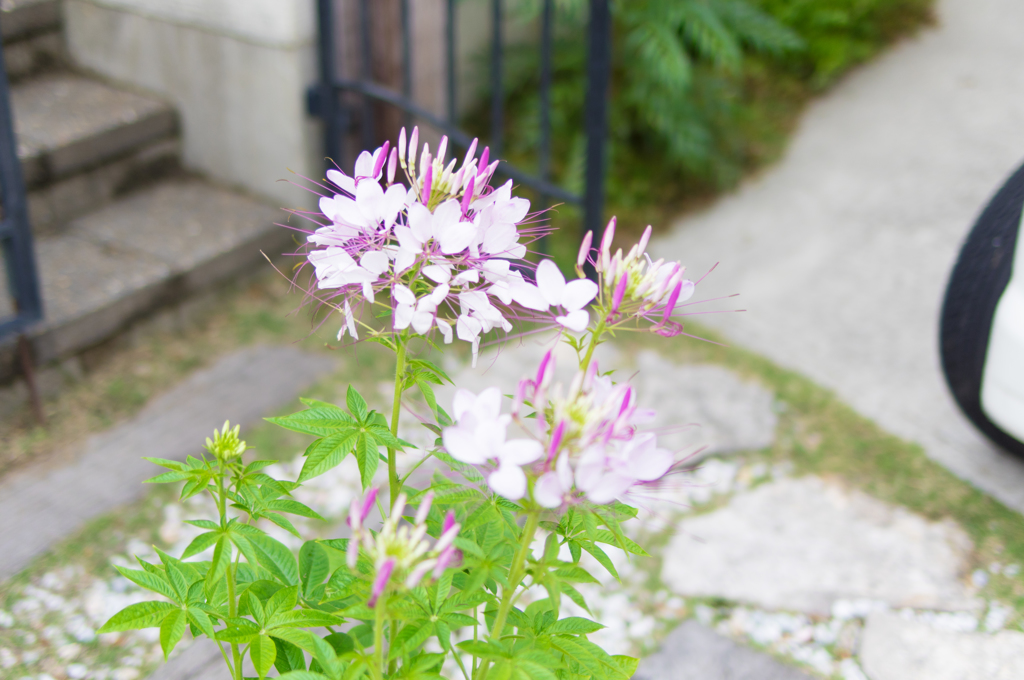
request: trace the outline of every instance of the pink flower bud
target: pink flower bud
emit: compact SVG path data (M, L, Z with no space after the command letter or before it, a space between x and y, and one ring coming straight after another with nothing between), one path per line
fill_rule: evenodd
M472 202L473 196L475 177L471 176L461 203L461 209L464 216L468 214L471 202Z
M478 144L478 139L474 138L465 155L463 163L463 167L467 167L474 157Z
M514 396L511 411L513 418L518 418L526 398L526 394L530 386L532 386L532 381L527 379L519 380Z
M421 200L424 205L428 205L431 193L431 189L433 169L433 165L428 165L425 172L424 177L421 198Z
M378 487L374 487L369 490L366 496L359 511L358 520L359 527L361 526L367 517L375 502L378 494Z
M403 126L400 131L397 148L399 157L400 157L403 165L404 166L406 162L406 151L407 147L406 140L406 128Z
M588 231L584 238L578 253L577 262L577 267L582 268L590 252L593 238L593 231Z
M448 142L448 138L446 135L442 137L437 154L437 159L443 164L446 153Z
M602 239L600 250L600 258L602 262L603 269L607 270L610 264L611 256L610 249L614 238L616 223L616 217L613 216L607 226Z
M553 376L555 366L555 362L552 350L548 350L543 357L537 372L535 383L538 387L547 387Z
M482 169L487 167L489 160L489 153L490 155L489 147L485 147L482 153L480 158L478 167Z
M396 563L395 558L390 558L382 564L374 581L372 588L371 596L367 604L369 608L374 608L379 598L385 591L388 581Z
M645 251L650 239L653 230L651 225L648 225L643 234L641 238L637 247L638 255L642 255Z
M350 570L355 569L358 561L359 547L359 542L358 537L354 536L348 540L346 554L347 564Z
M453 563L458 553L454 546L447 546L439 555L432 575L436 579L440 577L448 566Z
M390 147L389 141L385 141L384 144L379 151L376 157L371 177L376 179L380 174L388 155L389 145Z
M410 589L415 588L431 568L435 566L435 561L431 560L425 560L417 565L412 571L406 579L405 586Z
M621 402L619 415L623 414L630 408L632 399L633 393L631 386L626 385L623 395L622 402Z
M550 462L554 459L560 449L566 426L566 422L562 419L558 424L552 434L548 450L548 456L547 460Z
M455 515L453 510L449 510L446 515L445 520L443 525L442 534L447 533L450 529L456 525L455 519Z
M408 153L408 163L410 167L410 174L415 175L415 161L419 137L418 126L415 126L411 135Z
M387 174L387 181L388 185L393 184L396 171L397 161L400 154L399 153L398 149L392 149L391 152L388 163Z
M428 491L421 501L415 517L415 524L419 525L426 521L427 516L429 513L434 495L433 491Z
M598 366L598 360L593 360L587 370L586 376L583 382L583 389L588 392L592 389L594 381L599 371Z
M613 314L617 313L622 301L628 285L629 277L629 271L624 271L618 282L613 296L611 312Z
M680 295L682 288L682 282L678 282L673 289L666 303L661 322L662 325L666 324L673 313L676 302Z

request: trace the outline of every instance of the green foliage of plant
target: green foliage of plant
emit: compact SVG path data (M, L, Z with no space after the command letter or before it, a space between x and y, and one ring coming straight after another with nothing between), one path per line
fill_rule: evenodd
M646 223L657 208L733 186L746 171L777 158L801 105L814 92L829 85L855 65L868 59L889 43L929 21L933 0L618 0L613 3L613 51L607 185L609 203L620 216L640 213ZM586 3L579 0L556 1L556 30L553 43L552 128L553 177L569 190L582 191L585 153L584 108L586 81ZM533 41L508 48L505 67L506 157L527 168L535 164L540 143L540 52ZM489 81L480 111L469 117L468 125L484 138L488 133ZM533 0L522 5L523 18L532 22L539 14L540 2ZM561 209L559 215L570 223L579 217L574 209Z

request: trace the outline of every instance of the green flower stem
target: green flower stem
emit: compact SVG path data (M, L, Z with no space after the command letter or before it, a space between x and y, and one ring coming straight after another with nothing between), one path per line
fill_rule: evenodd
M386 594L382 593L375 609L374 640L374 648L372 669L377 678L383 678L384 672L383 636L385 621L385 604L384 599Z
M600 338L603 334L606 328L606 318L602 312L602 317L596 328L592 331L590 340L588 350L580 366L580 372L585 374L589 367L595 350L600 341Z
M399 336L396 340L397 350L395 380L391 425L391 434L397 437L405 370L406 346L404 338ZM396 449L388 447L388 465L390 498L392 503L398 496L402 485L397 472L397 458Z
M527 555L539 524L540 512L537 508L528 512L526 524L509 572L508 584L502 590L502 597L497 614L488 639L496 641L500 640L515 593L525 577L525 564ZM479 680L485 680L490 664L488 660L483 660L480 667Z
M221 527L226 529L227 523L226 500L226 491L224 485L224 468L223 461L218 461L218 506ZM234 568L229 567L227 571L227 579L229 616L233 618L237 615L237 610ZM242 680L242 663L240 651L237 643L231 643L232 656L234 668L229 662L228 666L235 680Z

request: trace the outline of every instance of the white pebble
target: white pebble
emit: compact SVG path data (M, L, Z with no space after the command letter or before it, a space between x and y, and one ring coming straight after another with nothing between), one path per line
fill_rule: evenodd
M839 663L839 672L843 680L868 680L868 677L864 673L854 659L847 658Z
M4 610L0 609L0 628L9 628L13 626L15 621L14 617L11 614Z
M66 675L72 680L81 680L86 677L89 671L88 667L82 664L77 663L75 664L71 664L65 668Z
M971 580L973 585L978 588L982 588L986 586L989 580L989 574L985 571L981 569L976 569L971 576Z
M7 669L12 667L18 663L18 659L17 655L6 647L0 647L0 667Z
M984 621L984 629L988 632L996 632L1003 629L1013 613L1013 609L998 602L992 602L990 606Z
M81 653L81 645L74 643L66 644L58 648L57 653L58 657L66 661L76 658Z
M140 674L139 670L135 668L119 668L113 671L112 676L113 680L136 680Z

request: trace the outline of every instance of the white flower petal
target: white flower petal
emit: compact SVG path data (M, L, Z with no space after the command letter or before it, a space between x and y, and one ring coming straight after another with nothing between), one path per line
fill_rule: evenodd
M356 188L354 179L335 169L329 169L326 173L327 179L343 190L351 194L354 194Z
M393 288L393 296L396 301L403 305L415 305L416 301L416 298L412 291L406 286L402 284L396 284Z
M442 334L445 344L451 344L453 340L453 332L450 323L442 319L438 318L435 321L438 328Z
M573 311L581 309L593 300L598 292L598 285L588 279L577 279L567 284L562 295L562 304L565 309L569 311Z
M478 337L482 330L482 324L476 319L464 314L459 316L456 325L456 331L459 339L468 342L478 341Z
M562 296L566 285L564 277L554 262L550 260L544 260L537 266L536 276L537 286L545 299L551 305L560 305L562 302Z
M519 500L525 495L527 483L525 474L519 466L502 464L499 468L488 477L487 482L489 487L498 494L510 500Z
M556 321L563 326L575 332L583 332L587 327L589 323L589 313L585 310L576 310L564 316L560 316L556 317Z
M476 234L476 226L469 222L453 222L436 228L436 236L440 244L442 253L448 255L460 253L469 246Z
M550 305L538 287L528 283L523 282L512 287L512 299L527 309L542 311L547 311Z
M558 507L562 504L565 491L557 473L552 471L544 474L538 479L534 487L534 497L538 504L546 508L554 508Z
M414 309L411 305L403 304L397 304L394 310L394 329L398 330L402 330L408 327L412 321L414 313Z
M535 461L542 457L544 452L543 447L539 442L529 439L517 439L505 442L500 451L499 457L503 463L506 462L518 465L524 465Z
M453 398L453 414L457 422L461 420L466 412L471 410L475 404L477 397L473 392L463 388L458 388Z
M424 267L421 272L424 276L438 283L447 283L451 278L450 272L448 267L435 264L431 264Z
M388 269L390 262L388 257L383 251L369 251L362 256L359 265L375 276L379 276Z
M450 427L443 430L442 437L446 451L455 459L468 464L482 464L486 462L486 458L481 457L479 448L472 433L457 427Z

